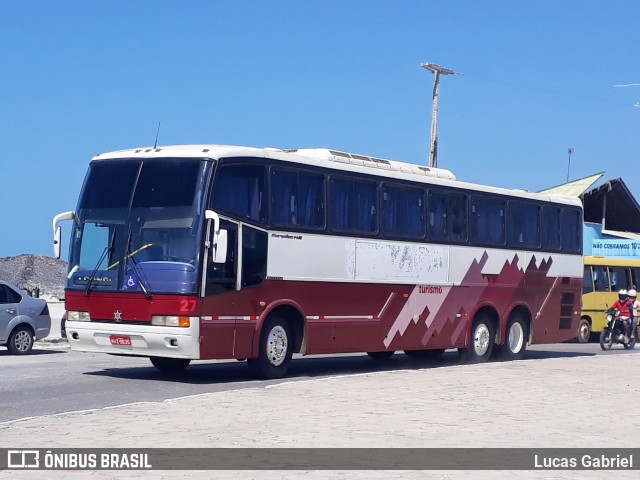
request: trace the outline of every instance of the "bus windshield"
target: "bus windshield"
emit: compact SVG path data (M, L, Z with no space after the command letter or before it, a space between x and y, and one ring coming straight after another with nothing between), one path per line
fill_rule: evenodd
M196 293L202 222L202 205L210 163L199 159L119 159L93 161L84 183L77 210L78 221L74 227L69 260L70 268L66 288L83 290L88 294L92 291L126 291L151 293Z

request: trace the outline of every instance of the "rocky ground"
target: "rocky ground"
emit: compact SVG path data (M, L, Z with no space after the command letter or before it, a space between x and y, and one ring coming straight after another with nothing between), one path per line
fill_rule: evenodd
M32 293L32 294L38 289L40 296L47 296L53 298L64 298L64 287L67 268L67 262L43 255L33 254L24 254L16 256L0 258L0 280L4 280Z

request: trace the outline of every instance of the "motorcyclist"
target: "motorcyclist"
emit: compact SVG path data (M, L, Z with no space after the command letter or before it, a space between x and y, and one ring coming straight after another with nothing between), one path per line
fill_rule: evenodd
M628 293L626 289L621 289L618 293L618 301L617 299L611 307L618 310L618 317L623 321L624 331L624 342L625 344L629 342L629 325L630 321L633 317L633 302L629 298Z
M635 335L638 322L638 316L640 312L640 302L637 298L637 293L635 289L628 290L629 299L633 302L632 305L632 317L631 328L629 336L631 340Z

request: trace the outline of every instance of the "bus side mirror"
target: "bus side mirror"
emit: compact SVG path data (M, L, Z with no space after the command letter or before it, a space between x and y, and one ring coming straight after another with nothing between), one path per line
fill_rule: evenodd
M213 263L225 263L227 255L227 230L220 230L220 219L216 212L209 210L205 210L205 219L207 220L206 235L207 247L210 251L211 257ZM211 232L211 228L213 225L213 232Z
M55 228L54 237L54 258L55 258L59 259L60 257L61 251L60 253L61 247L61 228L62 227L58 226Z
M212 257L213 263L226 263L228 242L227 241L228 237L227 230L221 229L218 234L215 242L213 246Z
M69 220L76 220L76 213L73 211L68 211L56 215L53 219L53 223L54 257L56 258L60 258L61 242L61 228L58 224L62 221Z

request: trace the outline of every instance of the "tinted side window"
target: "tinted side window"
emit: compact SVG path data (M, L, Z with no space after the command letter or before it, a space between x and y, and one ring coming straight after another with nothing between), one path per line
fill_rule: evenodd
M509 242L510 246L517 248L528 247L540 247L540 210L539 206L518 202L510 202L508 210L508 222Z
M377 229L377 187L376 182L360 181L344 178L334 178L330 182L330 190L329 223L333 230L345 232L375 233Z
M471 204L471 228L470 232L472 242L480 244L500 246L505 244L505 224L504 220L505 214L505 210L504 201L492 198L476 197L472 197Z
M5 285L0 285L0 304L15 303L21 303L22 298L19 294L12 289Z
M566 209L562 213L562 220L561 224L562 232L562 251L574 253L578 253L582 251L582 233L581 214L580 210Z
M630 289L631 282L630 280L629 269L625 267L609 267L609 275L611 287L611 291L617 291L621 289L625 289L626 290Z
M263 281L266 275L267 257L267 233L247 226L242 226L242 287L257 285Z
M271 219L274 224L280 225L324 228L324 179L322 175L273 168L271 172L271 190L272 204Z
M468 237L467 228L467 196L463 194L449 194L449 223L450 240L453 242L466 242Z
M640 268L636 267L632 267L631 270L632 276L632 280L633 288L637 290L640 285Z
M222 165L214 186L212 205L213 209L235 215L239 217L261 222L265 222L265 209L264 205L265 193L264 167L256 165Z
M560 209L552 206L544 206L542 213L542 222L541 226L542 242L542 247L544 250L557 251L561 248Z
M593 292L594 290L593 280L591 267L587 265L584 266L583 283L583 294L586 293Z
M607 268L602 266L593 266L593 275L595 291L599 291L602 292L611 290L609 283L609 279L608 275Z
M23 300L22 299L21 295L16 292L11 288L10 287L6 287L8 299L9 304L10 303L19 303Z
M423 192L421 189L384 185L382 191L382 223L381 227L383 233L390 236L423 237L425 232L425 225L423 209Z
M448 240L449 236L448 227L448 196L446 192L439 192L430 190L428 196L428 235L430 240Z

